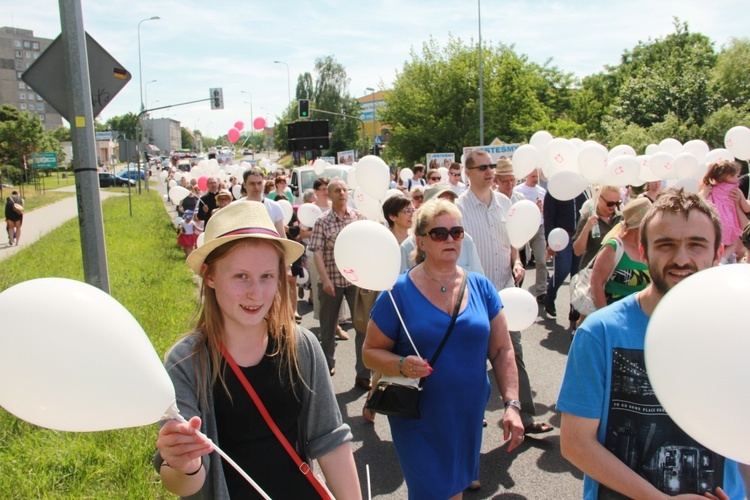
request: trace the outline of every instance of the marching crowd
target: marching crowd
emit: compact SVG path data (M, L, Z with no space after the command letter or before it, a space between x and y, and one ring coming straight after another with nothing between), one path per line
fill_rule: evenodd
M557 404L562 413L561 454L585 474L583 498L648 498L682 494L687 498L742 498L750 480L750 468L724 458L689 437L666 415L650 388L643 358L644 333L656 305L672 287L691 275L711 266L743 261L750 246L748 178L733 161L710 165L697 195L650 182L641 187L599 186L570 200L559 200L546 191L537 170L517 180L510 160L493 161L489 154L477 149L449 167L446 178L437 170L415 165L411 180L392 175L391 186L403 192L383 202L383 219L401 248L401 273L391 292L379 294L353 285L335 264L335 239L347 225L365 218L353 205L345 180L320 178L302 197L322 210L312 227L285 217L278 200L294 201L282 172L269 179L255 166L225 185L211 176L203 193L195 181L180 180L191 193L180 202L178 243L185 251L188 266L201 277L201 312L194 329L182 337L168 353L166 365L177 390L177 405L189 423L167 422L160 428L154 464L168 491L198 498L254 497L259 487L275 498L362 497L351 448L352 430L342 421L330 379L336 372L336 339L348 338L338 325L344 302L354 322L356 359L354 386L369 393L362 417L373 422L377 409L369 402L396 377L419 386L419 418L388 416L394 445L411 499L460 498L467 488L477 489L484 412L490 396L488 361L506 409L501 424L510 452L522 443L526 435L552 432L552 425L537 420L530 379L524 363L520 332L509 331L499 291L522 285L526 267L535 266L537 276L530 290L548 318L557 318L557 294L564 281L585 270L593 306L590 310L567 309L573 340ZM512 247L505 224L513 203L525 199L537 204L541 214L539 227L523 249ZM307 286L321 326L317 337L298 325L297 301ZM214 452L198 430L220 445L257 483L257 488ZM547 243L551 231L560 228L568 234L570 244L554 251ZM317 458L326 482L318 481L306 465ZM696 481L696 469L711 470Z

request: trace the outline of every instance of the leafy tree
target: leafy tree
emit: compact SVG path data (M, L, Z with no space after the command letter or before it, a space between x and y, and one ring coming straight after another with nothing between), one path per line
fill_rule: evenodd
M726 104L710 115L705 121L702 128L701 136L709 145L712 148L724 147L724 138L728 130L735 126L742 125L750 127L750 109L747 107L739 108L735 108L728 104Z
M120 133L122 137L131 140L136 140L138 137L138 119L136 114L129 112L124 115L111 117L106 123L107 129L116 131Z
M69 128L62 125L57 128L49 132L51 135L60 142L69 142L72 140L70 127Z
M186 149L193 150L195 147L195 142L192 136L190 131L185 127L181 127L181 148Z
M716 65L713 73L715 84L722 101L736 107L746 106L750 104L750 38L730 38L728 45L724 48L718 56Z
M298 76L297 84L295 94L296 99L314 99L314 86L312 76L308 71Z
M5 105L0 106L0 122L10 121L14 121L20 119L20 111L13 106L5 104Z

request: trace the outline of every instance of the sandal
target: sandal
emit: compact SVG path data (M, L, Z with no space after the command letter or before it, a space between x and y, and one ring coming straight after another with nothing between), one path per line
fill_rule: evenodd
M374 423L375 421L376 414L374 411L370 410L365 407L363 407L362 414L363 417L366 422L370 423Z
M552 431L554 427L547 423L538 422L534 422L526 426L524 430L525 434L539 434L546 433Z

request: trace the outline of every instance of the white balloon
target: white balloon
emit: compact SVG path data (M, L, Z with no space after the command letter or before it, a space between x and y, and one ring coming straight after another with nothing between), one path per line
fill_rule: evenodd
M89 432L147 425L159 421L175 401L175 393L170 379L148 338L138 323L125 308L105 292L82 282L58 278L43 278L20 283L0 293L0 317L4 317L0 337L0 396L0 405L17 417L39 426L62 431ZM44 314L33 314L34 304L44 304Z
M536 203L529 200L520 200L512 205L508 212L506 224L506 228L509 236L511 245L516 248L520 248L528 242L537 232L542 221L541 217L541 213Z
M641 155L636 158L641 164L639 179L642 183L649 182L653 182L662 180L652 172L649 165L651 159L651 155Z
M328 165L326 161L319 158L313 162L313 169L316 175L321 175L324 171L327 166Z
M554 252L558 252L566 248L568 245L570 237L567 231L561 228L555 228L548 234L548 245Z
M637 154L632 146L627 145L623 144L624 145L619 145L612 149L608 154L608 158L611 160L619 156L624 155L635 157L637 156Z
M390 185L390 173L388 165L379 157L372 155L367 155L359 160L357 167L357 182L367 195L376 200L382 199Z
M512 287L503 289L498 293L503 306L503 310L509 331L521 331L531 326L535 321L539 311L537 302L533 295L528 291L522 288Z
M412 170L408 168L405 168L401 170L399 175L400 179L404 182L407 182L414 177L412 176L414 175Z
M189 190L180 186L175 186L170 188L169 193L169 197L173 204L178 204L191 193Z
M579 149L583 146L584 142L582 139L575 137L568 140L575 146L575 147Z
M348 172L347 177L347 184L349 188L349 189L354 190L358 188L359 186L356 176L356 167L352 167L350 171Z
M201 170L202 171L207 172L209 167L209 161L207 160L200 160L196 166L192 168L197 168Z
M714 163L724 161L735 161L734 155L728 150L724 148L718 148L710 151L706 156L704 162L707 167Z
M705 141L699 140L690 140L684 144L682 148L681 153L690 153L694 155L698 160L699 164L704 162L705 158L708 153L710 149L708 145Z
M381 291L388 290L393 287L399 275L401 258L399 245L394 235L380 223L369 221L355 221L348 225L339 233L334 246L334 257L336 265L344 277L353 284L364 289Z
M674 160L673 165L676 177L680 179L689 178L693 178L698 174L700 165L698 159L691 153L684 152L676 156Z
M566 170L578 172L577 160L578 150L575 145L566 139L560 138L555 138L547 144L544 150L544 158L547 163L553 166L554 172Z
M169 174L170 173L166 170L162 170L159 175L159 178L161 181L165 181Z
M241 184L237 184L232 187L232 193L234 198L239 200L242 196L242 186Z
M581 175L587 180L592 183L596 183L601 180L606 172L608 160L608 154L605 147L597 143L583 144L578 153L578 169Z
M381 205L389 198L393 197L394 196L404 196L404 194L401 190L394 188L392 189L388 189L385 194L383 198L380 201Z
M441 182L448 182L448 175L449 169L445 167L440 167L436 170L441 174Z
M173 179L171 179L168 183L168 187L172 188L178 185L178 182Z
M381 220L382 212L382 207L379 201L372 198L364 192L361 186L354 190L353 195L355 206L368 220L375 221Z
M656 152L660 152L659 146L655 144L649 144L645 149L645 155L652 156L652 155L658 153Z
M322 213L321 208L316 205L312 203L305 203L300 205L297 212L297 215L301 224L309 228L313 228L316 220Z
M603 183L607 185L616 186L625 186L633 184L637 182L641 171L641 164L639 160L632 156L628 155L620 155L610 160L608 164L607 171L604 177Z
M680 179L670 179L668 182L668 186L677 189L684 189L686 192L695 193L697 194L699 190L699 181L694 178L684 178Z
M649 163L649 167L655 176L656 176L660 179L669 179L676 178L676 173L673 166L674 158L671 154L662 151L653 155Z
M725 146L735 158L746 161L750 159L750 128L743 126L735 126L725 133Z
M203 245L205 238L205 234L206 233L202 232L198 235L197 239L196 246L199 247Z
M747 354L750 350L750 336L738 332L737 313L745 309L750 298L750 265L734 264L709 268L686 278L666 294L658 304L649 322L645 340L645 360L649 381L660 403L679 427L700 443L723 456L744 463L750 463L750 431L736 422L745 420L750 412L750 398L743 397L745 382L750 380L750 365L747 361ZM696 411L696 394L709 394L712 402L712 412ZM696 369L696 367L712 367L709 369Z
M547 188L551 196L558 200L563 201L571 200L581 194L589 184L586 179L576 172L570 171L560 171L555 174L549 179Z
M659 148L660 152L665 152L669 154L674 157L681 152L682 148L682 143L676 139L672 138L668 138L663 140L659 143Z
M543 152L549 142L553 140L553 136L548 132L543 130L535 132L529 140L529 144L537 148L538 151Z
M293 214L294 214L293 207L289 201L285 199L277 201L280 206L284 215L284 222L286 226L292 218Z
M523 144L513 153L513 168L515 175L519 180L525 177L534 170L542 167L543 158L541 154L537 148L529 144Z
M297 285L302 285L306 284L309 280L310 275L307 269L303 267L302 270L302 275L301 277L297 277Z

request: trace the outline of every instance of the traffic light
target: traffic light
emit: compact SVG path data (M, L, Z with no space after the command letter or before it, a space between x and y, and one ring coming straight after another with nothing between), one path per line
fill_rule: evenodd
M300 99L298 103L299 118L307 118L309 117L310 105L310 101L307 99Z
M211 109L214 110L219 109L223 109L223 92L222 88L211 88L210 91L210 95Z

